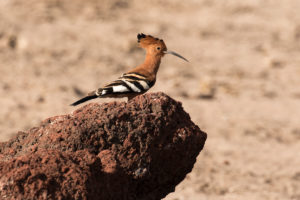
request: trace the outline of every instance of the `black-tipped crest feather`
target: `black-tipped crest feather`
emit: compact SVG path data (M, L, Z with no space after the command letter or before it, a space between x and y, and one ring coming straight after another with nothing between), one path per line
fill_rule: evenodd
M141 39L146 37L146 35L142 33L141 33L137 35L138 42L140 42Z

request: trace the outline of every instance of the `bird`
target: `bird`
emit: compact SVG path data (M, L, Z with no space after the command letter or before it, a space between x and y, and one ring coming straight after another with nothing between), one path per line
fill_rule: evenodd
M146 50L146 56L144 62L133 69L125 73L117 79L91 92L86 96L71 104L71 106L75 106L90 100L97 98L120 98L127 97L129 101L135 97L142 94L146 92L155 84L156 80L156 76L160 66L161 60L164 55L169 54L176 56L188 62L188 60L179 54L173 51L168 51L166 45L162 39L156 38L150 35L146 35L140 32L137 36L137 41L140 47Z

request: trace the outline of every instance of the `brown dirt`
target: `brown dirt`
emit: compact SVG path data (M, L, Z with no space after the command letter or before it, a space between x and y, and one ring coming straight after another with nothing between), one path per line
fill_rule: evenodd
M6 140L19 130L25 130L37 124L41 120L50 116L71 112L74 108L67 106L84 94L109 81L142 62L144 53L136 47L136 33L141 32L163 38L169 49L176 51L191 60L188 64L172 56L165 56L155 86L151 91L162 91L181 101L193 120L209 134L204 153L197 158L205 165L196 164L193 171L177 188L175 193L169 195L166 200L201 199L242 199L249 200L300 199L300 183L299 179L300 125L299 121L300 109L300 17L299 12L300 4L298 0L276 0L272 1L258 0L230 0L226 1L208 0L190 1L168 0L124 1L120 0L106 1L62 1L48 0L44 1L30 0L25 1L9 0L1 0L0 5L0 92L1 98L0 131L2 140ZM102 103L111 100L95 100Z

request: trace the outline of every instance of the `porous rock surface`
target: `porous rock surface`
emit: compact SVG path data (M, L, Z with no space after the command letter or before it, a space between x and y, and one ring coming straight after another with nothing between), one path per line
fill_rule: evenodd
M129 102L114 102L101 104L91 103L76 110L71 114L53 117L45 120L37 127L33 128L26 132L19 132L12 140L0 144L0 199L102 199L106 200L113 199L161 199L174 190L175 186L191 171L198 155L204 145L206 138L206 133L202 132L191 120L189 116L183 109L180 103L162 93L149 93L137 97Z

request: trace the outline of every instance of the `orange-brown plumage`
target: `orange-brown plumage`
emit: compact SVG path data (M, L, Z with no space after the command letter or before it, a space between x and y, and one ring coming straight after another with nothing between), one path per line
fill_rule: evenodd
M164 52L167 51L167 47L162 39L156 38L150 35L138 34L137 36L139 45L140 47L145 49L146 51L146 57L144 63L143 63L132 70L128 71L131 72L135 72L145 74L150 80L155 81L157 72L159 68L161 62L161 58L164 56Z
M138 41L140 47L146 49L146 57L143 63L135 68L129 71L116 80L110 83L105 85L90 93L85 97L77 101L70 105L74 106L84 102L98 97L102 98L107 97L116 97L114 98L127 97L130 99L146 92L155 84L156 80L156 76L161 62L161 58L166 54L171 54L181 58L187 61L184 57L172 51L168 51L166 46L163 40L152 36L141 33L137 35Z
M138 34L137 39L138 37L138 42L140 46L141 47L146 49L146 50L150 48L152 46L160 46L162 51L166 51L167 49L167 48L163 40L158 38L156 38L150 35L145 35L142 33L143 34Z

